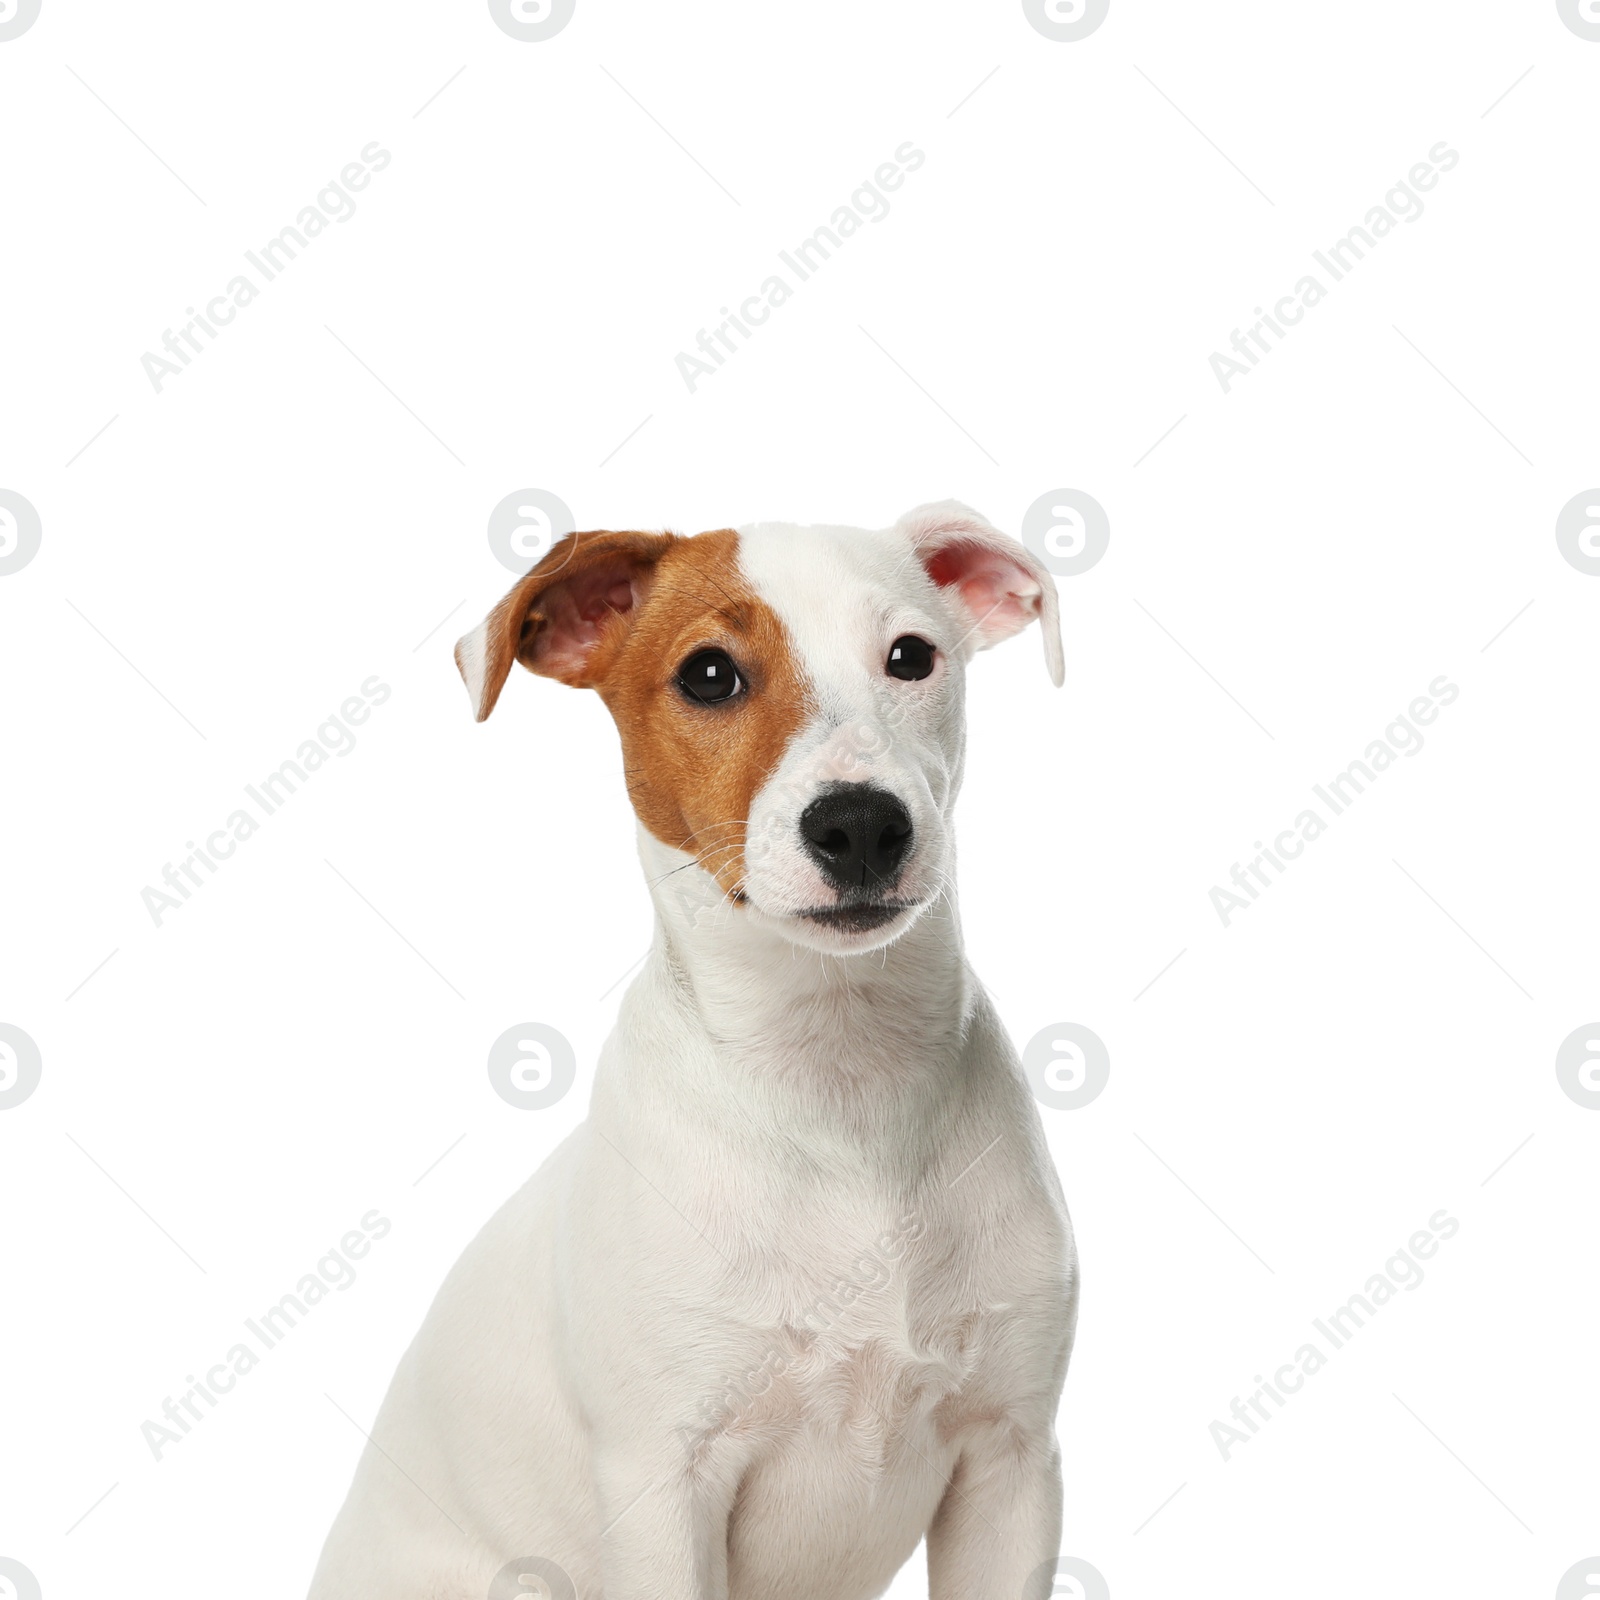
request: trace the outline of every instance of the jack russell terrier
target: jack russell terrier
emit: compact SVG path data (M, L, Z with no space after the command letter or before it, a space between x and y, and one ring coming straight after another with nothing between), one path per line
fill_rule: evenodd
M1063 1510L1055 1418L1073 1338L1078 1274L1070 1225L1032 1092L991 1002L964 960L955 901L952 817L964 760L964 673L970 657L1040 619L1050 678L1064 681L1056 588L1037 559L974 512L949 501L912 511L886 532L770 524L700 534L589 532L563 538L455 649L478 721L488 718L514 664L601 695L617 724L657 924L653 947L599 1059L589 1117L485 1226L447 1278L393 1380L310 1589L314 1600L870 1600L925 1541L932 1600L1027 1600L1053 1592Z

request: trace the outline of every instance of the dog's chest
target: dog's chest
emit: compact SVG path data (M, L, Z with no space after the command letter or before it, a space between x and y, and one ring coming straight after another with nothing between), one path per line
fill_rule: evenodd
M864 1594L879 1592L917 1543L934 1515L961 1448L962 1432L998 1384L996 1330L1005 1308L963 1301L957 1276L932 1268L914 1239L903 1250L852 1256L828 1275L810 1277L777 1321L749 1331L751 1359L741 1380L724 1396L715 1449L735 1459L741 1489L730 1519L730 1594L790 1597L822 1592Z
M784 1443L804 1434L811 1444L849 1455L852 1473L869 1475L886 1469L903 1451L945 1442L959 1432L974 1405L986 1405L1009 1387L998 1331L1011 1310L998 1282L958 1253L932 1250L918 1219L904 1218L878 1230L868 1249L817 1253L771 1280L761 1302L746 1307L743 1371L716 1403L718 1431L750 1442Z

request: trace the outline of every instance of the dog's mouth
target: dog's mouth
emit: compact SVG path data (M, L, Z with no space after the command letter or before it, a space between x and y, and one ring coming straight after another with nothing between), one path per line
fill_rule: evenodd
M812 908L797 912L797 916L818 926L843 932L867 932L887 925L915 907L916 903L907 901L887 902L882 901Z

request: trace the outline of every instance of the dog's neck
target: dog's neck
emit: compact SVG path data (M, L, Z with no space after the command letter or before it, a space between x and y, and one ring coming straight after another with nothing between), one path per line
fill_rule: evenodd
M671 984L716 1054L744 1075L755 1074L777 1094L823 1102L855 1102L863 1112L873 1103L938 1092L955 1068L976 986L965 961L953 891L946 891L901 937L882 949L855 955L830 955L795 944L774 930L760 927L747 909L731 902L689 858L642 834L641 851L656 908L657 935L650 959L654 981Z

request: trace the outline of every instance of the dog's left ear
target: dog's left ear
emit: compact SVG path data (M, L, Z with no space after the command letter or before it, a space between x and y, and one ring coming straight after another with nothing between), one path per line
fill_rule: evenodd
M968 619L980 650L1013 636L1037 617L1041 625L1047 669L1057 688L1064 682L1064 660L1060 632L1058 595L1051 575L1021 543L1002 533L975 511L953 500L921 506L901 517L895 530L909 540L932 581L949 592Z

